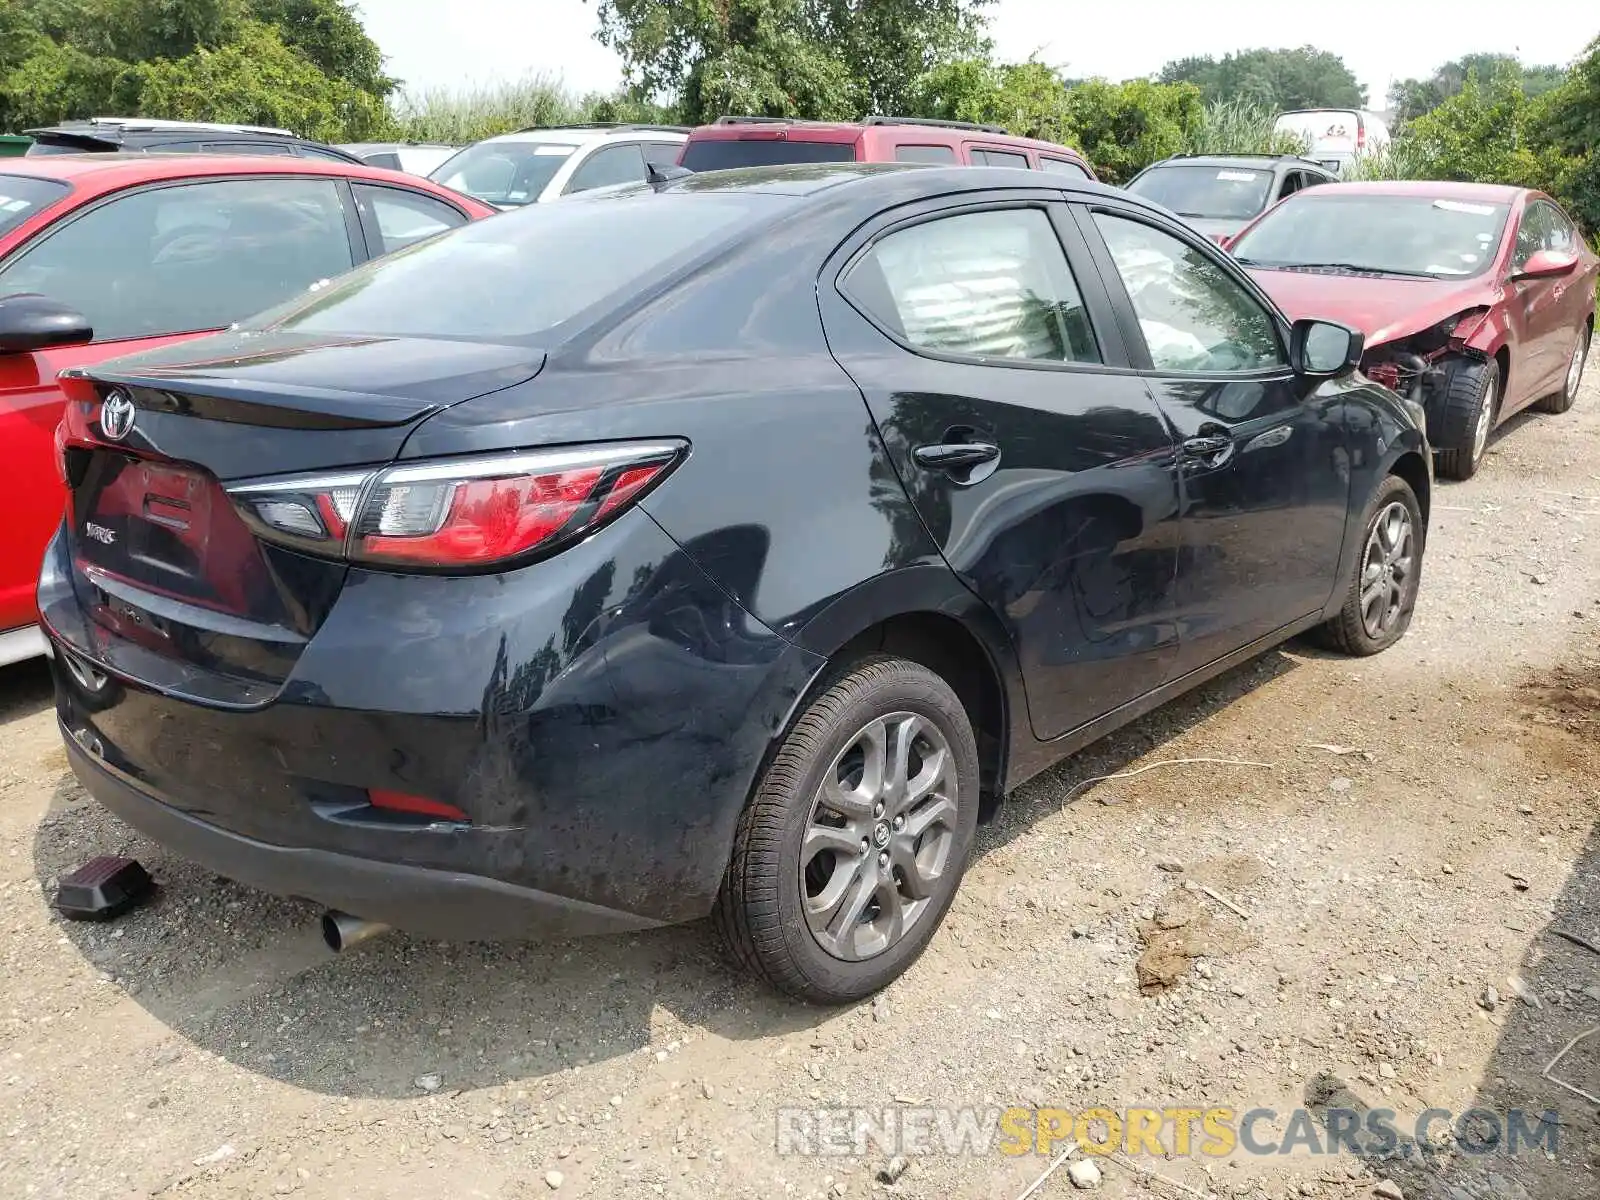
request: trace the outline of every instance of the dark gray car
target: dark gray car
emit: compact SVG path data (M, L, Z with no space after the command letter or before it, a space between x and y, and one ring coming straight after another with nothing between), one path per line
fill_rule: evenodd
M1213 241L1224 242L1272 204L1303 188L1336 181L1337 176L1317 162L1294 156L1244 154L1240 155L1179 155L1152 164L1128 183L1127 190L1167 207Z

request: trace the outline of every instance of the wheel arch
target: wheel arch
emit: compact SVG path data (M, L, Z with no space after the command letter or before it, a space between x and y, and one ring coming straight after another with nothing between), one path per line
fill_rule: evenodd
M959 696L972 723L980 759L980 821L993 817L1005 793L1014 737L1031 736L1020 672L1010 641L992 612L943 565L913 566L878 576L847 592L811 618L797 637L797 645L828 660L798 697L783 727L784 734L839 666L872 653L889 653L918 663L942 677Z
M1404 479L1418 499L1425 530L1429 520L1432 484L1431 474L1421 450L1411 449L1403 452L1391 463L1386 473Z

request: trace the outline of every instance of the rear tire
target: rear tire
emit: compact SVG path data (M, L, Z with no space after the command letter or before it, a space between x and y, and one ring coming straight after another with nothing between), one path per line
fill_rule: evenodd
M1555 414L1567 413L1576 401L1592 338L1592 332L1587 326L1579 330L1578 340L1560 391L1541 398L1533 405L1538 411Z
M813 1004L852 1003L885 987L907 969L925 949L952 902L969 857L979 806L979 764L974 734L963 704L944 680L917 663L878 654L841 669L822 689L783 739L738 823L733 851L712 920L735 961L782 992Z
M1483 459L1490 434L1495 426L1500 396L1500 371L1497 361L1479 362L1463 358L1452 360L1439 422L1438 472L1441 476L1454 480L1467 480L1475 474Z
M1380 653L1399 640L1409 626L1418 593L1426 534L1419 503L1410 485L1397 476L1386 476L1365 511L1361 547L1340 613L1318 629L1319 640L1331 648L1356 657Z

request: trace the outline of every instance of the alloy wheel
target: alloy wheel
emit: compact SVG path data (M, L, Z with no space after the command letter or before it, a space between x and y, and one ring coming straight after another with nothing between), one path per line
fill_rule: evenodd
M1473 438L1472 460L1475 464L1483 455L1492 425L1495 400L1493 389L1489 389L1484 396L1477 417Z
M808 924L818 944L831 956L851 962L877 957L901 940L934 904L946 882L957 825L957 778L954 754L944 734L929 719L903 710L872 720L853 735L829 767L815 795L800 851L802 903Z
M1370 638L1381 639L1387 636L1401 618L1407 591L1413 575L1415 559L1415 533L1411 513L1403 503L1392 501L1379 514L1369 534L1364 554L1361 582L1361 614L1364 628Z
M1581 382L1586 360L1587 341L1580 329L1578 343L1574 350L1566 380L1566 396L1575 397Z

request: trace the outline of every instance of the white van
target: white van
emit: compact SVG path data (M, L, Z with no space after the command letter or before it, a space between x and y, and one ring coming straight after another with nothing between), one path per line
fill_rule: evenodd
M1293 133L1307 140L1309 148L1303 155L1342 175L1347 164L1358 154L1371 152L1390 140L1387 124L1375 113L1363 110L1326 108L1288 111L1280 115L1275 124L1276 131Z

